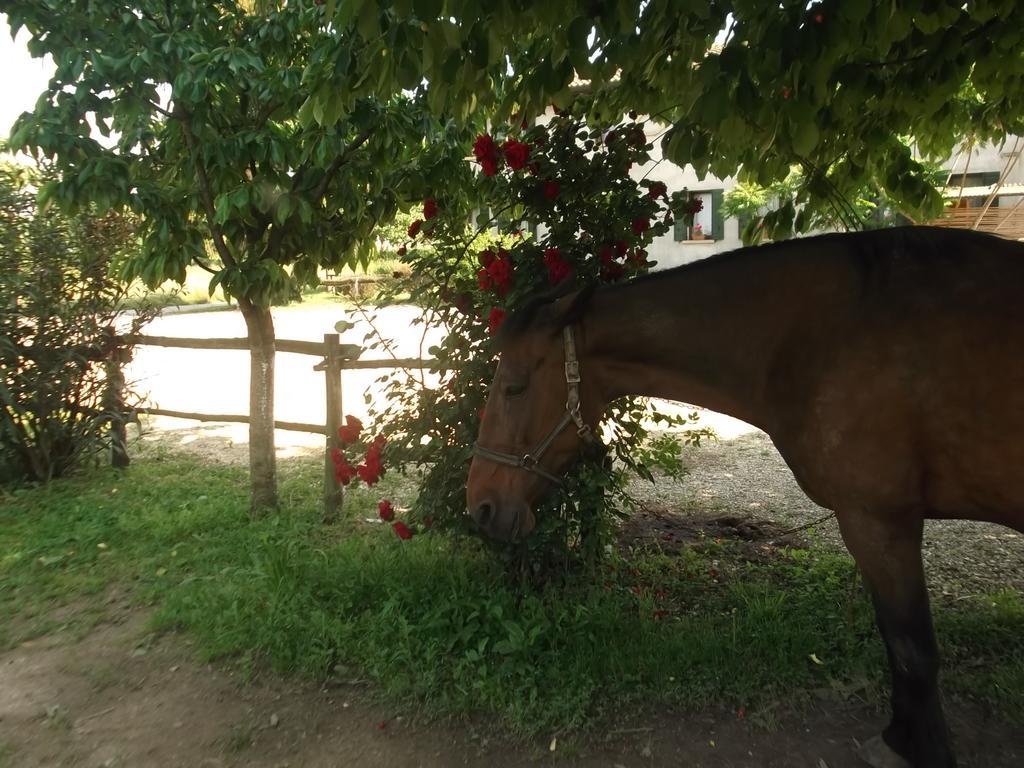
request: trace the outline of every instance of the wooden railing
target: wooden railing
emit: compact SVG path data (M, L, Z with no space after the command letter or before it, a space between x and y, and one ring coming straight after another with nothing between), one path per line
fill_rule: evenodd
M985 210L977 208L948 208L941 217L929 223L934 226L970 229L995 234L1012 239L1024 238L1024 206L1019 203L1000 207L993 206Z
M361 350L357 345L340 345L338 333L326 333L322 342L282 339L275 340L275 351L322 358L312 369L325 373L325 396L326 416L324 425L284 421L274 421L275 429L325 435L323 512L325 521L335 520L343 506L343 490L335 481L331 451L338 445L338 431L343 419L342 374L343 370L359 370L397 368L429 368L436 362L430 359L410 358L356 359ZM108 412L116 415L111 417L112 461L117 466L126 466L128 462L125 424L138 413L210 422L251 423L250 415L189 412L155 407L140 407L129 410L123 404L124 381L119 366L112 363L108 368ZM248 338L185 338L143 335L124 336L118 350L134 345L206 350L249 350Z

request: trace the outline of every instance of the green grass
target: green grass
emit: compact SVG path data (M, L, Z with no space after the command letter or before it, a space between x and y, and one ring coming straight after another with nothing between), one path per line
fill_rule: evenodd
M513 588L475 542L458 542L430 533L402 543L383 526L365 523L381 494L408 501L408 489L390 478L382 488L349 493L347 522L327 530L319 525L319 461L281 463L283 511L254 523L247 519L244 471L159 452L149 454L122 474L109 469L0 498L0 616L0 646L64 625L83 632L102 617L102 601L90 599L111 589L127 590L139 604L152 605L155 628L187 631L203 656L315 678L370 679L392 699L418 702L434 715L492 711L517 733L590 725L605 712L642 704L673 704L688 708L744 706L753 713L778 701L797 702L825 692L879 700L885 677L883 652L849 559L826 552L795 550L747 563L736 548L708 540L675 556L653 553L612 561L603 572L534 593ZM1024 715L1024 600L1016 592L937 606L937 620L946 658L945 689L979 698L1010 719Z

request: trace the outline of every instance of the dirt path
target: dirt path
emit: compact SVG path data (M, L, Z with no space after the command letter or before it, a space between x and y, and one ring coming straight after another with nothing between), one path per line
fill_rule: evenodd
M172 635L156 639L147 634L143 614L125 613L78 642L60 635L27 643L0 656L0 765L21 768L36 766L230 768L342 767L393 768L464 766L503 768L552 762L584 768L659 766L852 768L858 765L851 735L865 737L881 726L881 713L856 705L829 704L827 712L815 709L774 720L768 728L752 726L731 712L679 717L665 712L638 720L635 711L622 719L621 730L575 742L562 741L512 745L492 738L485 723L463 725L419 723L373 700L365 689L339 683L322 687L267 678L245 683L227 670L194 662L186 639ZM954 702L950 708L963 766L1010 768L1024 762L1024 735L985 719L979 712Z

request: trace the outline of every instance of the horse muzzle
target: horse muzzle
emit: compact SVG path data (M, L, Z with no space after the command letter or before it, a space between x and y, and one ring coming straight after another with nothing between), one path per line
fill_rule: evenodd
M490 538L506 542L512 542L526 536L534 528L535 520L528 504L524 502L499 503L493 499L485 499L469 510L470 516L480 531Z

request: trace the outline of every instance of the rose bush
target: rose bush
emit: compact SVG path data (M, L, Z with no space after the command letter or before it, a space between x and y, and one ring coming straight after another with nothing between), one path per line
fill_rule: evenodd
M647 245L670 229L677 214L691 222L695 211L683 192L670 196L664 183L634 178L629 169L648 163L650 149L643 123L633 122L608 127L590 126L564 113L544 125L510 129L503 135L480 134L473 146L474 161L479 167L474 194L449 198L441 188L425 201L423 218L410 228L404 256L415 278L404 288L426 311L416 322L446 329L442 341L429 349L440 385L428 386L418 371L402 371L387 384L387 403L373 414L389 437L389 450L397 465L413 466L422 473L413 515L449 529L471 532L464 510L465 481L486 395L497 361L490 339L508 315L539 294L566 283L581 286L629 280L650 270ZM539 530L521 545L491 545L534 573L544 564L599 558L614 518L630 506L625 483L630 473L651 477L639 451L647 434L641 423L652 416L666 424L674 420L652 411L644 400L630 399L612 404L601 427L611 449L607 458L585 461L569 475L567 487L538 510Z

